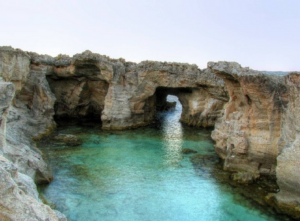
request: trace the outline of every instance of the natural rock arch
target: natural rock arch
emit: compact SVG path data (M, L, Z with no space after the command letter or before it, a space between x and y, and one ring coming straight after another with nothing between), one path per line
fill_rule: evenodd
M276 205L283 211L299 218L299 206L295 207L295 202L300 203L299 158L300 154L299 135L299 85L300 73L291 73L286 76L271 76L241 66L234 62L209 62L207 69L201 70L195 65L176 63L145 61L138 64L127 62L123 59L111 59L89 51L70 57L62 55L55 58L8 47L0 47L0 88L3 92L2 103L3 103L0 121L1 128L0 168L10 181L4 184L14 183L15 189L19 188L6 164L19 166L19 173L25 173L38 182L50 180L51 175L39 152L31 141L31 137L39 137L54 128L53 113L53 105L56 99L56 115L63 117L87 117L95 114L99 118L101 114L103 129L121 129L137 127L148 124L154 116L159 90L169 93L176 93L184 106L184 110L181 120L193 126L205 126L216 125L211 137L216 141L215 150L224 161L224 168L233 171L256 177L260 174L276 174L281 193L275 195L272 206ZM16 203L24 205L18 196ZM42 206L36 199L33 205ZM11 216L22 216L19 211ZM51 86L52 92L50 91L46 76ZM48 212L55 216L49 207ZM20 155L23 150L26 154ZM14 205L10 202L7 206Z

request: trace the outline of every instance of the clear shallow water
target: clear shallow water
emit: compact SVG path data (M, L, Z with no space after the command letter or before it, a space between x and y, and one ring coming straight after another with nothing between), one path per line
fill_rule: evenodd
M83 142L81 146L77 147L56 146L50 143L41 146L48 157L54 173L54 179L51 184L43 187L41 191L51 203L56 204L56 209L66 214L69 219L76 221L90 221L94 220L109 221L169 221L222 220L226 221L237 220L245 221L250 220L279 220L269 214L265 211L261 211L240 195L234 193L228 185L217 182L211 174L201 173L195 170L190 161L188 156L181 153L181 148L188 148L193 149L204 155L214 155L213 143L210 137L211 130L198 130L194 128L184 128L179 121L182 106L177 105L175 110L158 114L160 127L150 127L133 130L112 132L106 132L94 127L81 127L71 126L60 129L60 133L76 134Z

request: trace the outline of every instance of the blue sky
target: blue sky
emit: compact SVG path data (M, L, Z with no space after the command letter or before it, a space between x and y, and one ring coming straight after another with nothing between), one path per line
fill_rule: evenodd
M248 66L254 70L287 71L300 70L300 0L187 0L147 0L111 0L107 1L95 0L53 0L49 1L35 0L0 0L0 45L8 45L28 51L34 51L41 54L48 54L55 56L60 53L72 55L88 49L94 52L107 55L114 58L122 57L129 61L151 60L183 62L196 64L201 68L205 68L208 61L237 61L243 66Z

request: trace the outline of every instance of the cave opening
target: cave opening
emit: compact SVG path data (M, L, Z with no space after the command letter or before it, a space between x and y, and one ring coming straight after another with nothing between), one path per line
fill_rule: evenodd
M192 92L192 88L172 88L162 87L158 87L156 90L155 94L156 102L156 110L159 111L163 111L171 109L175 107L177 102L177 104L183 106L182 103L182 97L186 94L191 94ZM173 97L177 97L177 100L175 98ZM169 102L168 100L169 98Z
M182 127L181 123L183 115L185 116L189 109L188 98L193 94L193 88L175 88L161 87L157 87L154 97L156 102L154 102L156 110L156 120L160 127L165 128L170 128L170 130L178 130L174 127L180 128Z
M156 114L155 116L156 122L159 126L160 127L172 128L177 127L181 127L181 123L180 120L182 112L182 105L179 99L176 95L167 95L167 97L163 100L165 104L161 105L157 105L156 108Z
M108 82L101 80L97 80L86 78L61 78L57 79L53 77L47 77L48 82L51 90L56 98L54 106L54 113L55 111L54 119L58 125L62 124L85 123L93 123L102 124L101 118L101 114L104 108L105 98L107 94L108 88Z

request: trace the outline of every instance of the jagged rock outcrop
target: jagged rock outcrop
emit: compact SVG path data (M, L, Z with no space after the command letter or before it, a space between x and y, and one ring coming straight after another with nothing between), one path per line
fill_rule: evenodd
M223 108L224 104L228 101L227 92L223 88L219 87L209 87L201 86L201 87L194 89L191 93L187 93L177 94L183 107L183 109L181 117L181 121L191 126L210 127L214 127L216 120L223 116Z
M227 95L224 89L223 81L207 70L200 70L194 65L176 63L156 62L146 61L139 64L128 64L125 70L119 74L120 77L116 78L109 88L105 103L105 108L102 116L103 128L108 129L120 129L134 127L147 124L152 121L154 116L157 102L161 103L166 100L166 96L170 94L178 96L183 108L181 120L193 126L213 126L216 119L222 116L222 108L227 99Z
M289 102L285 113L284 113L282 126L281 131L281 145L280 149L284 148L277 159L276 176L277 174L277 182L280 188L280 192L276 196L276 203L280 210L284 212L294 216L300 219L300 160L300 114L300 72L295 73L291 73L285 77L285 80L288 92L288 98Z
M40 56L36 54L31 54L33 60L31 68L36 70L38 72L47 74L47 79L56 98L55 109L56 118L72 118L91 117L100 120L101 114L104 108L104 102L108 87L108 83L113 76L113 66L107 61L106 57L86 51L80 55L76 55L72 58L60 55L58 57L54 58L47 56Z
M163 109L168 106L166 98L169 94L178 96L183 108L180 121L192 126L216 126L211 137L216 141L215 150L224 161L224 169L235 172L231 177L241 183L250 183L262 174L276 176L281 192L271 197L274 206L295 217L300 217L300 185L299 170L300 144L299 140L300 122L298 114L300 110L300 73L292 73L286 76L275 76L245 68L234 62L209 62L207 69L201 70L195 65L176 63L145 61L138 64L119 59L114 59L87 51L72 57L61 55L54 57L23 51L9 47L0 47L0 183L4 188L0 190L0 214L7 219L18 220L30 218L38 220L65 220L64 216L42 204L38 198L35 183L49 182L53 178L40 152L31 138L39 138L55 129L54 115L58 118L91 118L101 120L103 129L124 129L146 125L152 121L157 109Z
M166 101L166 95L171 94L178 96L183 106L182 121L194 126L213 126L216 119L222 116L222 108L228 97L224 87L223 81L208 70L199 70L196 65L147 61L137 64L120 59L113 59L93 53L89 51L86 51L81 54L77 54L72 58L65 57L54 58L34 56L34 63L40 67L44 67L47 71L47 76L50 86L56 97L55 112L57 117L70 117L74 118L87 117L101 118L103 129L122 129L136 127L148 124L153 120L157 105Z
M210 62L207 67L224 80L230 97L229 101L224 108L224 116L215 125L215 129L212 134L212 138L216 141L215 150L224 161L224 168L232 171L249 172L253 174L253 178L260 174L275 174L276 163L276 159L281 151L279 147L279 140L281 132L282 115L288 103L287 96L287 90L283 77L266 75L248 68L242 68L239 64L232 62Z
M52 174L44 161L41 153L35 146L31 139L33 137L37 137L52 130L56 126L53 117L54 113L53 108L55 98L50 90L44 74L43 73L39 74L30 68L30 56L26 53L20 50L8 47L0 48L0 53L2 61L2 67L0 70L0 75L3 80L13 82L16 93L13 99L13 106L8 103L9 107L7 110L6 132L4 141L5 151L3 151L3 155L17 166L21 172L26 174L37 182L50 182L52 179Z
M13 83L8 82L4 82L0 81L0 96L1 94L0 101L0 154L4 154L2 153L6 151L6 125L8 110L13 99L15 94L15 88L13 84Z
M22 51L23 50L15 49L11 48L13 47L5 47L5 46L0 48L0 75L3 79L4 81L9 82L13 82L15 86L16 91L18 92L21 90L25 83L27 79L29 72L30 57L27 53Z
M268 199L269 203L281 212L288 214L296 218L300 219L300 179L299 172L300 143L299 139L300 123L299 113L300 109L300 73L291 73L285 76L272 76L255 71L248 68L242 68L239 64L232 62L209 62L208 68L223 79L229 94L230 98L229 102L224 106L224 116L217 121L215 125L215 129L212 133L212 137L216 142L215 149L218 154L224 161L224 168L231 171L236 172L232 177L239 182L251 182L262 174L267 175L276 175L280 191L278 194L271 194Z
M52 174L43 159L42 154L35 146L35 143L29 138L38 138L46 134L48 134L54 129L56 124L53 119L55 98L51 91L46 78L45 73L37 71L36 69L31 67L28 78L24 86L16 96L15 101L15 105L10 106L7 125L7 146L9 147L4 155L18 166L20 171L28 175L34 179L36 183L50 182L52 179Z
M0 215L1 219L8 220L66 220L64 216L57 211L52 210L49 206L44 205L39 199L35 183L51 182L52 175L47 165L42 158L42 153L37 149L32 141L31 137L37 137L51 130L55 125L53 118L53 107L55 99L49 88L45 75L37 75L30 70L30 56L26 53L20 50L16 50L9 47L0 47L0 91L1 95L0 100L0 122L1 128L0 145Z
M60 212L52 210L50 207L44 204L39 200L37 191L36 186L31 178L24 174L18 172L18 168L9 161L0 155L0 182L1 186L0 191L0 220L37 220L44 221L48 220L55 221L66 221L66 219Z

